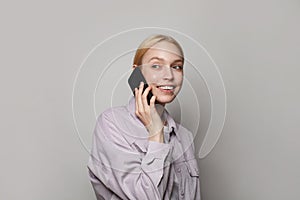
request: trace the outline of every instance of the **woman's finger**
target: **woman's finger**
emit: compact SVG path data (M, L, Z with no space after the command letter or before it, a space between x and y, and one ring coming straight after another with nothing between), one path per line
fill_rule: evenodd
M137 95L138 97L138 90L139 89L135 88L135 104L136 108L135 112L138 117L139 115L138 109L139 110L138 100Z
M147 109L148 110L149 109L149 105L147 99L147 97L149 93L152 88L151 86L148 86L145 90L142 95L142 99L145 110Z
M142 93L144 84L145 83L141 82L138 89L138 95L136 96L138 105L139 110L138 108L139 113L140 112L144 112L144 108L142 100Z
M152 96L150 100L150 107L151 109L155 109L155 104L156 96Z

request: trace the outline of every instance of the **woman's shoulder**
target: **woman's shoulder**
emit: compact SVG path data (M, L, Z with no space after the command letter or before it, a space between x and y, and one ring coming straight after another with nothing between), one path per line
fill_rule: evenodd
M100 113L96 119L97 128L98 127L107 131L109 130L113 130L117 132L119 131L117 130L124 130L125 126L129 121L129 114L125 106L118 106L114 107L111 107L106 109Z
M97 121L112 121L119 120L125 117L125 118L127 117L128 119L128 109L127 111L126 106L114 106L116 107L111 107L106 109L99 114L98 113Z

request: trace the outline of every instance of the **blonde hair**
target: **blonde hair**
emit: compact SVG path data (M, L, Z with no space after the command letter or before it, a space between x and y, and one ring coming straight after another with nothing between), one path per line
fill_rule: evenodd
M181 54L181 56L184 62L184 56L182 48L178 42L173 38L170 36L159 34L156 35L153 35L145 39L139 46L135 54L134 61L133 59L133 64L134 66L138 66L142 64L142 59L145 54L151 47L160 42L165 41L169 42L175 45L179 50Z

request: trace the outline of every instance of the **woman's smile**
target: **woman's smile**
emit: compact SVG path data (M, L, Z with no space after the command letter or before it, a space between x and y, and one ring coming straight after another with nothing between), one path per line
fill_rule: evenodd
M173 85L160 85L155 87L158 88L160 92L167 94L172 94L173 95L174 94L175 86Z

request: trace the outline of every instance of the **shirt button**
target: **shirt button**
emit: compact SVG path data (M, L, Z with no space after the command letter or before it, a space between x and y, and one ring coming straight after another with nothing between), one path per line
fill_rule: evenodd
M181 171L180 167L179 169L178 167L177 172L180 173Z

